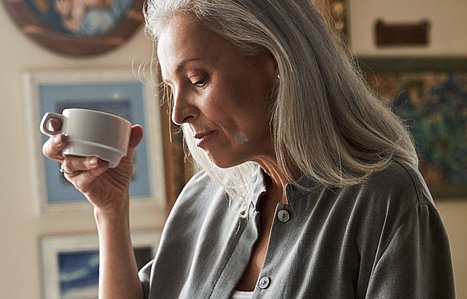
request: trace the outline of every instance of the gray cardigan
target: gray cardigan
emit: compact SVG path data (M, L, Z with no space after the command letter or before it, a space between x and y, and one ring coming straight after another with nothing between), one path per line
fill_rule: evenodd
M424 299L435 298L446 299L455 298L454 283L448 239L441 220L426 186L418 171L400 163L394 162L384 170L373 174L366 183L354 187L328 189L307 178L302 178L301 183L309 187L307 191L288 184L286 190L288 205L278 204L271 232L269 245L253 298L280 298L295 299L299 298L336 299L365 298ZM248 218L239 218L239 202L229 199L222 188L217 185L203 172L196 174L185 187L178 199L165 225L158 251L154 259L139 272L146 298L226 299L231 296L248 263L253 246L258 236L259 216L256 206L265 189L262 173L258 170L255 187L256 192L251 205Z

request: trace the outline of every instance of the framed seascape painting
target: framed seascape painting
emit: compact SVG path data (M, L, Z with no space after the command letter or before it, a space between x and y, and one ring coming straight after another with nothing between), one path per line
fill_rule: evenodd
M160 117L158 101L150 84L145 84L129 70L119 69L105 69L83 70L37 71L31 71L25 74L25 89L29 113L28 117L30 126L31 152L33 172L33 179L36 189L38 212L43 213L89 206L83 195L79 192L65 179L59 170L60 164L46 158L41 153L42 144L49 138L39 132L39 124L42 116L47 112L54 112L61 113L64 108L80 108L93 109L118 115L136 124L141 124L145 130L145 136L136 149L133 175L130 189L131 205L159 205L162 209L165 205L165 188L163 154L163 141L160 125Z
M435 199L452 198L466 199L467 193L467 59L361 59L360 63L365 72L369 84L378 94L382 96L393 109L405 122L414 138L420 161L420 170L433 194Z
M81 235L46 236L41 239L42 272L43 294L43 299L98 299L98 293L99 263L98 240L97 235L93 234L85 234ZM160 232L156 231L137 231L132 233L132 240L138 269L140 269L153 258L159 242L160 236Z
M90 56L104 53L123 45L137 30L144 23L142 14L143 0L90 0L86 1L76 0L5 0L2 1L7 12L20 30L26 35L41 46L57 53L73 56Z

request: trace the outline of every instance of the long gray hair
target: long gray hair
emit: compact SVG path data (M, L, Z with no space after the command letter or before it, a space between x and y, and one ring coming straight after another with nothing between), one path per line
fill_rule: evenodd
M196 17L209 29L230 41L241 49L245 55L254 55L265 49L271 53L277 62L280 79L276 94L277 98L272 109L271 129L278 163L291 182L297 184L292 175L292 169L297 168L304 174L329 187L342 187L362 183L373 172L384 169L392 159L396 158L414 166L419 164L411 136L398 118L370 91L360 73L336 39L310 1L300 0L149 0L145 12L147 29L156 40L167 20L176 14L190 14ZM251 162L227 169L220 169L213 164L204 152L196 147L190 133L185 135L185 140L195 161L221 183L229 194L243 199L246 206L250 200L253 172L257 171L257 165Z

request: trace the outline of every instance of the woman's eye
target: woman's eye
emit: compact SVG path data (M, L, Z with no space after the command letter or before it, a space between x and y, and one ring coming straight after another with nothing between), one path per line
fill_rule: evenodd
M192 84L198 87L205 87L207 82L207 80L203 79L196 81Z

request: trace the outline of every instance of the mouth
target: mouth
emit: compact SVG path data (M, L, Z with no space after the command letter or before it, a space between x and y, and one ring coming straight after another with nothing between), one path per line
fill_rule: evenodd
M194 137L196 141L196 145L199 147L203 148L203 147L206 143L216 132L215 130L210 130L212 131L208 131L197 133L194 136Z

